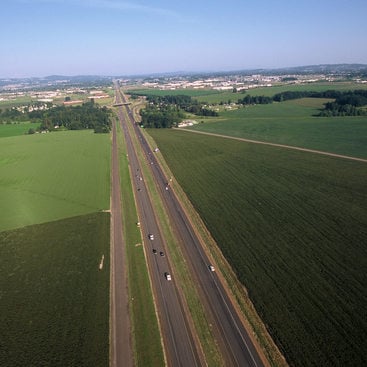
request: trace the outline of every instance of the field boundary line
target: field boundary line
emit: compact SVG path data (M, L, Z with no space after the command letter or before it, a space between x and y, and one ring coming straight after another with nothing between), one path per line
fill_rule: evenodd
M251 143L271 146L301 151L311 153L319 154L333 157L346 159L358 161L362 162L367 163L367 159L360 158L328 152L299 147L288 145L281 144L262 141L253 140L249 139L236 137L225 135L195 130L189 129L183 129L173 128L177 130L189 132L206 135L213 136L230 139Z

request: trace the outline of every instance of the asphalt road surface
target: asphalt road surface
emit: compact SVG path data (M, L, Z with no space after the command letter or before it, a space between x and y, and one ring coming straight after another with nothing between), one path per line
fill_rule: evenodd
M157 307L159 321L164 347L166 362L168 366L181 366L194 367L203 365L203 357L195 342L193 333L179 293L176 286L166 252L165 244L159 229L159 225L146 188L144 179L134 147L132 143L130 134L124 112L124 107L119 106L118 111L119 121L123 130L127 147L130 172L134 189L139 215L139 220L144 240L145 251ZM116 104L121 104L123 96L116 90ZM172 277L170 281L168 274Z
M226 366L255 366L259 367L264 365L225 289L215 271L210 270L210 262L187 217L173 191L166 185L169 181L165 176L146 141L134 119L128 105L125 105L129 118L129 122L133 128L153 174L155 181L174 227L174 231L180 240L182 250L190 271L197 283L200 296L220 349ZM148 262L151 270L155 267L159 270L152 274L155 284L157 280L156 276L161 276L162 280L166 280L161 273L167 271L168 264L162 264L159 256L148 252L148 260L153 257L153 262ZM160 237L158 228L150 221L156 221L154 212L147 215L147 226L145 235L158 231L157 243L155 237L151 247L159 251L163 243ZM170 281L163 281L158 288L162 287L163 304L159 302L158 307L160 311L166 312L166 308L174 307L175 315L180 302L178 299L178 305L166 306L165 300L175 295L166 293L171 285ZM169 365L176 366L195 366L186 360L181 360L178 354L176 360L172 359ZM139 186L142 182L139 175L136 182L138 197L143 196L146 191L145 186ZM179 327L176 323L169 323L169 332L174 335L175 329ZM172 355L178 344L170 346L168 354ZM172 337L172 343L181 342L179 338ZM126 102L125 96L121 94L122 102ZM141 208L140 213L144 214L145 208ZM130 164L132 158L129 151Z

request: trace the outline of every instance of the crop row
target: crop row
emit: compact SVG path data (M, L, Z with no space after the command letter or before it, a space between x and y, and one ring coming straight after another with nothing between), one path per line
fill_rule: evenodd
M291 365L303 366L314 365L365 365L364 343L367 327L365 307L367 300L365 270L366 266L367 214L366 170L364 164L306 153L254 145L211 137L198 136L177 131L151 130L150 134L154 137L170 167L197 209L242 283L247 287L250 296L276 342L286 356Z
M0 366L6 366L107 366L109 361L109 213L97 213L38 225L0 233L0 333L1 337ZM104 254L103 269L99 268Z

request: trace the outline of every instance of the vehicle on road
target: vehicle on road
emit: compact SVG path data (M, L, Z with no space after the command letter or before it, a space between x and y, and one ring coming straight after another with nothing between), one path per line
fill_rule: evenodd
M209 265L208 267L210 271L214 272L215 270L214 266L213 265Z
M160 251L160 256L164 257L165 255L163 251Z
M152 250L153 254L157 254L157 250L155 249Z
M166 279L169 281L171 281L171 276L168 272L164 272L166 273L164 274Z
M154 235L153 234L149 234L148 237L150 240L154 240Z

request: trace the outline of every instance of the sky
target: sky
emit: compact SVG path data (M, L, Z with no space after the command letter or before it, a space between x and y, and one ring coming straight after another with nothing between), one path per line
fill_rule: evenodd
M324 64L349 63L367 63L367 0L120 0L2 0L0 16L0 77L41 77L49 75L96 75L117 76L182 71L189 72L242 70L258 68L272 68Z

